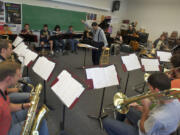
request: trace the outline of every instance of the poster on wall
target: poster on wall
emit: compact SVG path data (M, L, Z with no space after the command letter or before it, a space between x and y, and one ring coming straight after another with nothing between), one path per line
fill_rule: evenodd
M0 1L0 23L4 23L5 21L5 9L4 2Z
M5 11L6 19L6 23L11 24L21 24L21 4L7 3L5 3Z

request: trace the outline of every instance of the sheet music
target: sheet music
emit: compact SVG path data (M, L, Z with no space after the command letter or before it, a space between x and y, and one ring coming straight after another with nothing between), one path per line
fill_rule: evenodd
M170 62L170 59L172 56L171 52L159 51L157 51L157 56L160 57L160 61L165 62Z
M90 45L86 44L84 44L81 43L77 45L80 47L82 47L94 49L99 49Z
M90 68L86 69L87 80L88 79L92 79L93 81L94 88L97 89L108 87L115 85L119 85L119 83L116 70L114 65L111 65L107 67L102 67Z
M47 80L49 77L55 66L55 63L51 61L50 61L46 58L43 56L41 58L40 56L34 65L33 68L32 68L35 73L39 75L42 79Z
M14 47L17 47L23 40L24 39L19 36L18 35L12 44Z
M131 71L134 70L142 68L141 67L140 63L137 56L135 55L137 54L131 54L127 56L121 56L123 63L124 64L125 64L127 71Z
M24 42L22 42L12 51L15 52L18 56L23 55L24 57L23 53L24 54L27 48L27 47Z
M145 69L145 71L160 71L159 66L160 64L158 59L147 59L141 58L141 62Z
M54 85L51 88L56 94L63 103L69 108L78 97L79 99L79 97L85 89L82 84L81 84L71 76L71 74L65 70L63 70L58 77L59 81Z
M37 58L38 54L30 50L31 49L26 49L24 52L24 54L21 54L25 57L23 58L24 57L19 57L19 59L22 63L24 58L24 65L27 66L30 62L35 60Z

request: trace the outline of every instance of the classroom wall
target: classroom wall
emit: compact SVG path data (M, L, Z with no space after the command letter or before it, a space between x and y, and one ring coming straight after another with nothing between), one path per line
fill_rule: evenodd
M180 19L179 15L180 11L180 0L128 0L128 1L127 5L128 9L126 16L128 20L129 19L132 21L138 21L138 27L144 27L149 34L150 32L150 40L154 40L159 37L160 34L164 31L170 32L169 33L170 35L173 30L178 30L180 33Z
M71 4L66 4L59 2L54 2L51 0L6 0L6 2L21 3L25 4L34 5L45 7L47 7L63 9L77 11L92 13L105 15L110 16L112 16L113 34L115 34L117 30L118 31L120 27L120 23L123 18L124 20L124 15L127 9L127 1L125 0L121 0L121 4L120 11L116 11L112 13L111 11L112 5L113 0L78 0L67 0L69 1L73 1L79 3L86 3L87 5L109 9L109 11L100 9L89 8L75 5Z

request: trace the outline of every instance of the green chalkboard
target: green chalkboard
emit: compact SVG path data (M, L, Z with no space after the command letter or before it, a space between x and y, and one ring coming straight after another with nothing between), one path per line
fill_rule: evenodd
M52 30L54 29L55 25L60 25L62 30L67 30L69 25L72 25L75 31L83 31L84 27L84 26L81 22L81 20L86 18L86 13L84 12L79 12L67 10L50 8L45 7L33 6L24 4L22 5L23 25L27 23L30 24L32 30L41 30L44 24L48 24L49 29Z

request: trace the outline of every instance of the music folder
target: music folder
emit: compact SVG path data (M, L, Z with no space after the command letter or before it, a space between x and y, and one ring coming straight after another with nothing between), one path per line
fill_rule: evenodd
M119 85L119 79L116 69L115 65L108 65L110 66L102 67L96 67L86 68L85 70L86 72L87 82L92 89L97 89L104 88L112 86ZM89 84L90 83L92 84Z
M133 54L130 54L126 56L121 56L122 61L124 70L124 71L128 70L127 71L137 70L135 69L140 69L141 67L141 65L137 56L134 52Z
M77 80L77 76L76 79L71 73L66 70L63 70L57 77L54 81L51 86L51 88L58 97L63 103L67 107L70 109L72 109L77 102L80 96L84 91L85 89L83 85Z
M33 68L32 68L34 72L38 75L44 80L46 81L50 78L51 74L55 67L55 63L47 59L46 57L42 56L41 58L40 56L34 65Z
M149 71L160 71L160 66L159 59L151 59L141 58L141 63L144 68L144 70L148 72Z

